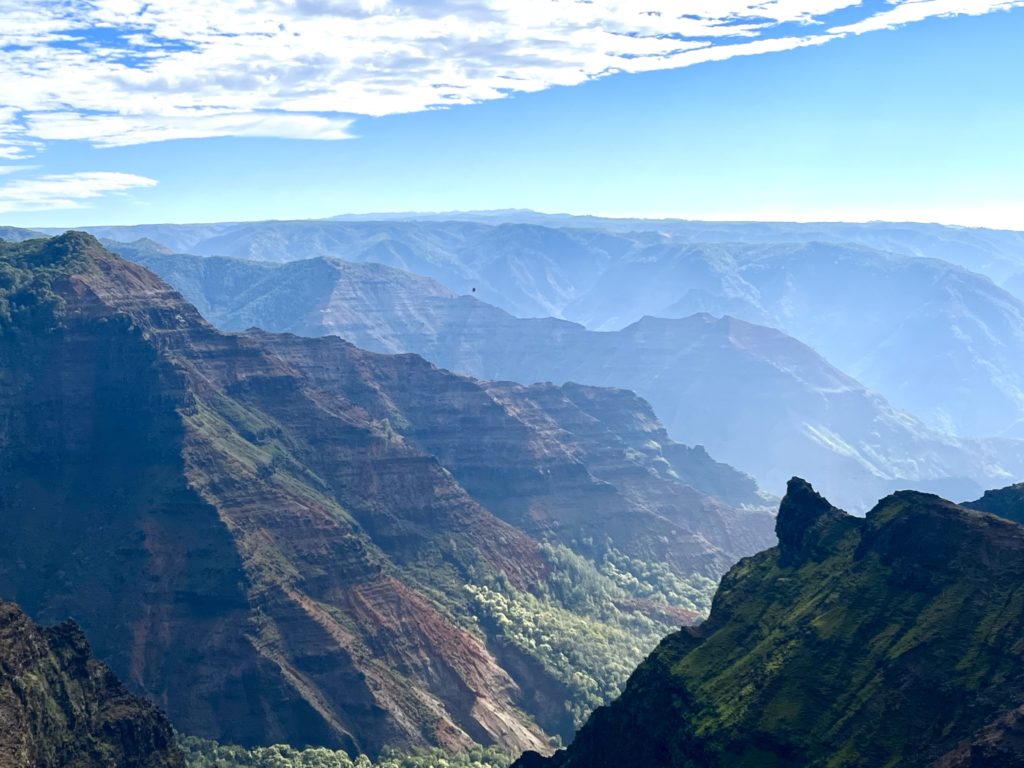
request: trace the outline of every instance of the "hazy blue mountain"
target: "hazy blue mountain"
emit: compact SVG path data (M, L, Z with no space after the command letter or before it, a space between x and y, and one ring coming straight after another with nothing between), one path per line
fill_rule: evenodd
M792 245L678 245L665 243L633 253L606 270L588 294L565 309L564 314L595 328L615 328L647 313L667 317L683 317L698 311L727 314L777 327L811 345L833 363L933 426L960 434L1021 436L1024 411L1024 304L988 279L944 261L887 254L864 247L811 243Z
M19 242L35 238L47 236L41 232L33 230L9 226L0 226L0 240L11 242Z
M524 209L487 211L346 215L332 217L334 221L404 220L409 221L462 221L483 224L530 224L549 227L597 230L621 234L655 232L670 236L675 242L698 243L784 243L807 242L855 243L902 255L939 258L990 276L999 283L1024 268L1024 232L905 222L880 222L858 223L834 222L803 223L789 222L722 222L669 219L614 218L560 214L546 214Z
M175 225L88 228L97 237L125 241L148 238L179 252L279 262L302 260L322 256L341 257L354 262L377 262L437 279L456 293L473 293L519 316L556 316L595 282L606 265L635 246L634 239L589 232L581 233L523 224L493 226L463 222L424 222L390 221L365 222L289 221L241 224Z
M1024 271L1013 274L1002 283L1002 288L1020 300L1024 300Z
M1024 304L994 284L1024 270L1024 242L1022 233L904 224L818 224L681 222L552 217L516 211L473 214L470 220L303 221L94 229L100 235L122 239L146 236L180 251L279 262L326 256L380 263L432 277L456 293L470 293L519 317L558 317L579 322L594 330L619 330L645 316L683 317L702 311L775 327L805 342L849 374L936 429L972 436L1024 436ZM540 226L537 221L556 223L561 227Z
M261 248L327 248L344 231L374 231L394 235L403 228L422 233L435 227L456 232L460 225L472 228L523 225L570 230L575 236L587 231L600 232L630 240L652 233L677 243L854 243L901 255L938 258L984 274L999 283L1024 270L1024 232L902 222L876 222L864 223L724 222L665 219L612 218L545 213L518 209L510 210L427 213L385 213L337 216L326 220L80 227L99 236L125 241L148 237L179 251L219 255L242 255L233 252L209 250L217 241L230 247L237 238L252 244L255 231L279 232L276 245L272 236L265 239ZM282 260L324 255L352 258L350 253L317 253L276 250L277 257L264 253L261 258ZM296 239L295 233L305 230L309 233L305 244Z
M711 455L753 474L768 491L779 491L794 470L820 477L822 486L850 508L861 509L895 487L922 487L960 498L976 496L984 486L1004 483L1024 473L1024 445L1016 441L964 441L931 429L835 368L806 345L776 330L738 320L699 314L681 320L645 318L618 332L593 332L575 323L554 319L520 319L470 296L456 296L431 280L380 265L354 264L323 258L281 265L159 253L147 248L110 245L163 276L219 326L233 331L255 326L309 336L337 334L362 347L381 352L416 352L443 366L490 380L577 382L630 388L649 400L676 440L704 445Z

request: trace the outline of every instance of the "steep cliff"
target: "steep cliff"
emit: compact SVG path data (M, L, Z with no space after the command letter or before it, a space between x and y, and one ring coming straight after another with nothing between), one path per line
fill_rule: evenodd
M175 743L170 724L154 706L130 694L107 667L93 659L84 635L73 621L48 629L39 628L14 604L0 602L0 765L9 768L184 768L184 761Z
M195 303L212 323L227 330L262 329L311 336L335 334L361 347L381 352L414 352L445 368L486 379L565 382L629 388L648 400L673 437L704 445L713 457L753 474L764 489L781 493L792 473L816 477L831 499L856 512L866 511L878 498L898 488L914 488L963 499L1024 474L1024 442L1009 440L966 440L935 430L836 368L807 345L775 329L725 316L646 317L618 331L596 332L563 320L516 318L471 296L456 297L432 280L378 264L346 262L323 258L280 264L162 253L146 243L110 246L160 274ZM713 472L706 466L691 474L691 484L733 503L750 503L755 491L739 472ZM656 284L669 294L694 281L687 255L662 254L670 273ZM791 265L823 262L827 256L803 251L790 254ZM832 292L817 283L806 290L824 303ZM867 257L856 251L844 261L847 271ZM707 305L719 314L732 311L727 302ZM933 359L946 359L944 351L931 348ZM627 287L629 276L619 275L614 282ZM816 304L812 317L821 317L826 309ZM905 381L932 380L927 376L903 377ZM885 320L871 322L883 334ZM642 272L650 264L627 265ZM787 298L808 303L812 297Z
M972 502L965 502L963 506L996 515L1020 523L1024 523L1024 484L1017 484L1003 488L986 491L982 497Z
M778 516L778 546L738 563L723 580L706 624L670 635L632 676L620 700L596 712L568 749L547 760L528 754L517 765L597 768L628 765L687 767L845 766L1008 766L1021 764L1019 707L1024 700L1024 683L1020 676L1024 618L1024 526L917 492L900 492L882 500L864 519L851 517L831 505L802 480L792 480Z
M567 734L590 696L612 694L623 677L583 654L598 683L581 687L554 648L577 621L610 658L640 656L648 639L700 613L709 585L737 558L771 543L771 514L737 509L688 487L672 469L675 448L644 403L625 393L485 384L440 370L415 356L372 355L340 340L217 332L159 278L104 251L90 236L71 232L54 240L2 246L0 271L0 510L6 525L0 545L0 595L17 599L34 618L77 616L98 652L131 686L152 696L182 731L229 742L321 744L376 754L383 746L460 748L474 742L543 750L551 733ZM601 603L559 590L567 568L583 568L593 577ZM547 616L541 636L536 622L518 618Z

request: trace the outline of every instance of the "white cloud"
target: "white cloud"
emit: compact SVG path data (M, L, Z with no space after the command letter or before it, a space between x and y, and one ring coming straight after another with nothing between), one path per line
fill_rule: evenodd
M303 114L275 113L232 113L213 110L198 110L190 113L161 115L155 114L126 115L110 114L83 115L75 112L54 112L28 116L27 123L31 134L44 140L87 140L98 146L117 146L177 139L225 136L262 137L299 136L312 139L349 139L348 129L352 119Z
M125 193L130 190L154 186L157 182L149 178L132 174L112 172L86 172L78 173L45 175L37 178L19 179L0 185L0 213L85 208L84 201L108 195Z
M851 24L835 27L829 30L832 34L861 34L867 32L889 29L934 17L962 15L979 15L999 10L1006 10L1022 4L1016 0L908 0L897 4L891 9Z
M18 107L0 107L0 159L21 159L39 150L41 140L87 140L101 147L214 136L273 136L308 139L345 139L353 116L395 114L501 98L512 92L533 92L557 85L572 85L611 73L651 71L825 43L842 35L888 28L940 15L977 14L1024 4L1024 0L890 0L890 8L872 14L857 0L611 0L236 0L227 3L204 0L0 0L0 104ZM827 22L837 10L862 17L838 27Z

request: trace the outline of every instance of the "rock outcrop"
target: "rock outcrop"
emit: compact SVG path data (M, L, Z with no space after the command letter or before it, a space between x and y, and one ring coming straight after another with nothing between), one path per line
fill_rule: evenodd
M930 768L1015 768L1024 764L1024 707L1019 707L1002 715L934 763Z
M129 693L107 667L93 659L81 629L71 620L49 629L37 627L16 605L0 601L0 764L6 768L185 768L169 722L156 707Z

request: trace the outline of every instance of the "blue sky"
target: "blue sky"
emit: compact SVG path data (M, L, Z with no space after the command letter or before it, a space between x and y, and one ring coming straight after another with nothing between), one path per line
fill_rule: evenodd
M907 219L1024 229L1024 4L982 0L922 0L898 3L839 0L778 0L760 5L740 0L651 1L659 15L636 16L637 3L464 0L395 4L372 0L253 0L244 15L226 4L99 2L54 4L50 14L0 2L0 37L5 49L0 77L0 223L27 226L320 217L351 212L511 208L618 215L817 220ZM206 5L220 15L196 15Z

